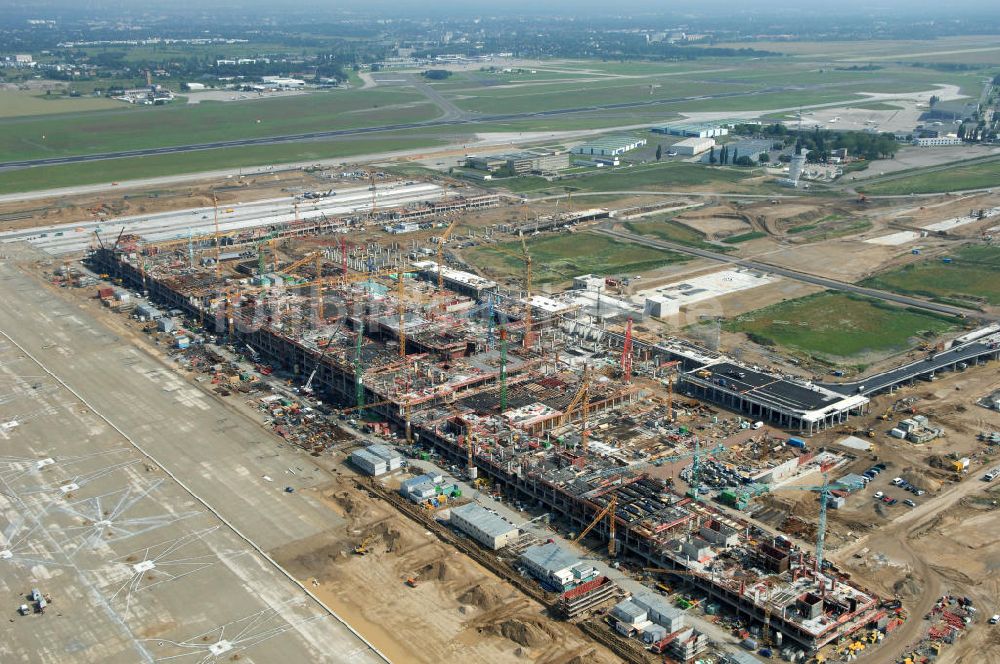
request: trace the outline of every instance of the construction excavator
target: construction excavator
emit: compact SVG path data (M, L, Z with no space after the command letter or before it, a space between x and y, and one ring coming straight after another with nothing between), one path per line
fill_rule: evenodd
M370 546L374 540L374 536L370 535L363 539L360 543L355 546L353 550L355 554L363 556L368 554L370 551Z

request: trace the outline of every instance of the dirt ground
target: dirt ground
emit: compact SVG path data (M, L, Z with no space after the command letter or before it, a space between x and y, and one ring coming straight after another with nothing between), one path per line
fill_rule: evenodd
M901 476L927 491L914 509L896 506L886 509L871 498L872 486L850 497L846 509L829 511L828 557L850 573L854 580L886 597L898 596L912 617L891 636L887 644L862 661L880 664L898 661L895 656L917 644L930 625L922 618L944 593L973 598L979 617L952 646L945 645L938 662L947 663L1000 661L1000 638L996 628L985 624L990 615L1000 611L997 600L1000 584L1000 486L980 481L984 471L1000 463L1000 452L975 439L979 431L1000 431L1000 414L973 404L976 400L1000 386L1000 375L992 364L959 373L950 374L932 384L923 383L874 400L871 418L853 423L863 429L870 425L877 430L875 454L856 452L859 458L849 470L864 471L876 457L889 466L884 476ZM889 438L883 431L907 413L896 413L890 422L880 421L874 416L899 398L916 397L914 411L927 415L933 425L945 429L945 437L922 446ZM972 458L970 472L961 476L936 467L937 461L952 453ZM815 512L815 505L796 507L796 511ZM825 439L831 442L844 433L829 432Z
M395 662L477 661L494 662L532 661L553 664L599 664L617 661L609 651L587 641L574 626L548 618L542 606L510 587L461 553L449 547L386 504L356 489L353 478L346 474L333 480L322 492L323 500L345 522L319 537L290 543L270 554ZM354 554L354 546L364 541L371 552L364 555ZM409 577L416 579L416 588L406 585Z

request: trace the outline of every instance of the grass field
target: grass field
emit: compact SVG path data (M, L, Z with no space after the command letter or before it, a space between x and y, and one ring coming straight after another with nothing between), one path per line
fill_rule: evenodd
M358 138L207 150L195 152L120 159L7 171L0 171L0 194L35 191L35 190L166 176L204 171L326 159L442 145L448 141L441 138L387 132L383 134Z
M633 275L652 270L671 264L688 261L690 257L681 254L614 240L602 235L586 232L542 237L526 241L532 260L533 283L563 282L583 274L594 273L610 275L617 274ZM508 243L501 246L512 255L487 247L476 248L466 253L468 261L493 275L522 275L524 268L523 261L516 257L521 251L520 243Z
M939 334L954 327L959 321L891 306L866 298L831 292L826 292L783 302L742 315L726 323L726 330L746 333L751 339L759 343L790 348L818 356L846 359L872 353L883 353L904 350L910 346L913 338Z
M932 193L996 187L1000 187L1000 161L992 161L961 165L949 168L914 174L858 187L868 195L904 195L912 193Z
M83 112L115 108L121 108L124 103L101 97L71 97L53 94L48 97L35 91L30 92L11 90L2 90L0 94L0 118L23 116L33 116Z
M415 92L370 90L339 90L291 97L233 102L205 103L190 106L178 105L138 109L125 107L118 110L99 111L58 118L28 118L10 119L0 122L0 161L48 157L269 136L310 131L360 127L407 121L427 120L439 116L439 110Z
M606 81L556 83L518 88L484 88L480 90L460 92L454 99L454 103L465 110L487 114L527 112L568 108L583 108L594 105L625 102L666 100L705 93L704 83L677 78L664 80L651 92L649 79L610 79ZM730 90L740 90L742 86L735 84L723 87Z
M967 246L959 249L951 255L953 262L947 265L938 259L929 259L875 276L862 283L867 286L902 293L961 303L968 305L970 298L996 306L1000 305L1000 247L986 246Z
M625 228L630 232L696 248L712 251L733 251L733 247L723 247L705 240L705 234L672 219L672 214L650 217L637 221L631 221L624 224Z
M759 231L750 231L750 232L739 234L724 238L722 241L728 244L737 244L761 238L766 237L766 233Z
M1000 50L1000 38L994 35L946 37L930 40L819 41L756 42L749 44L743 42L715 44L719 47L742 48L749 45L756 49L784 53L804 59L810 58L840 60L846 63L866 64L873 62L907 60L911 61L940 62L984 63L995 64Z

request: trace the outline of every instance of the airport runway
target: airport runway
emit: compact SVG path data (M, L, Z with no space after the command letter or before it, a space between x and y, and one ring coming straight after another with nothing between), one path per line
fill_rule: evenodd
M0 171L24 168L86 162L120 158L182 153L213 149L273 144L362 135L413 129L452 126L458 126L567 115L605 110L610 111L640 108L681 102L714 100L726 98L752 96L802 90L802 86L777 86L749 92L733 92L628 102L541 111L452 118L450 113L436 120L347 129L320 131L285 135L121 151L12 161L0 163Z
M27 241L53 256L85 250L94 238L94 231L99 229L104 242L112 242L121 231L142 235L147 241L164 241L214 233L215 215L213 207L200 207L182 210L124 217L99 221L82 221L78 223L35 227L31 229L0 232L0 243ZM219 231L226 232L294 221L293 196L219 206ZM298 218L303 221L324 216L341 216L371 210L372 194L367 186L333 188L336 193L328 198L299 201ZM439 199L446 195L446 190L438 185L426 183L408 184L381 184L376 189L376 204L379 208L400 206Z

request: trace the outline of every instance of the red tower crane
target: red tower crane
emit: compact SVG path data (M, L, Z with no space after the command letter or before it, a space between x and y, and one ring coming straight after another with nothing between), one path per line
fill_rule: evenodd
M621 368L623 377L623 381L627 384L631 383L632 371L632 318L627 319L623 349L621 360Z

